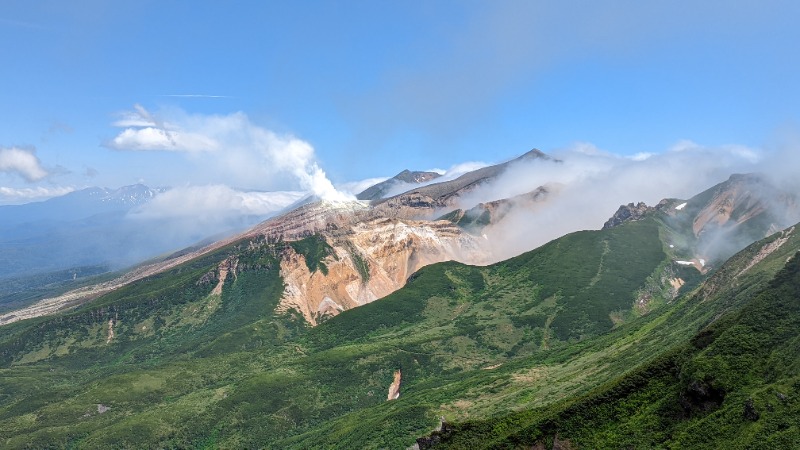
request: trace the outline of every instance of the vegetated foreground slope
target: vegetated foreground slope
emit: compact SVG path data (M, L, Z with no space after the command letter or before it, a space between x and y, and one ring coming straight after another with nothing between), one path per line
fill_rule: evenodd
M55 445L102 446L183 446L207 443L231 446L291 445L280 439L297 439L298 448L309 445L302 433L316 434L338 420L349 422L357 412L386 418L389 428L364 433L360 423L347 438L326 431L328 442L361 437L360 445L411 442L435 424L435 416L468 393L461 381L470 374L477 377L475 395L497 382L496 367L524 357L546 358L552 348L567 348L567 342L588 338L613 328L612 313L630 313L638 289L665 259L655 221L643 221L604 231L574 233L517 259L483 268L447 262L420 269L405 288L375 303L350 310L310 330L293 311L275 312L283 290L279 267L282 253L299 251L288 242L239 242L161 274L134 283L67 314L19 322L0 328L1 395L0 426L6 447ZM389 406L383 404L396 369L402 369L401 398ZM238 255L237 268L222 277L218 267L232 254ZM494 399L500 406L517 401L512 396ZM473 407L474 413L495 408L489 403Z
M772 258L771 264L786 262L784 266L767 285L761 284L742 308L730 310L696 333L691 341L674 346L649 363L578 398L571 398L544 408L535 408L499 417L455 425L422 440L422 448L593 448L799 448L800 441L800 333L800 252L788 257ZM780 237L761 246L763 251L780 242ZM704 301L702 290L692 300ZM751 266L735 268L746 273ZM731 280L729 273L717 281Z
M404 288L378 301L345 312L311 329L296 312L277 309L284 287L279 264L286 253L304 253L310 270L322 271L319 246L265 239L239 241L164 272L130 284L66 314L18 322L0 328L0 432L3 447L77 446L83 448L116 447L200 447L391 448L407 446L436 426L440 415L452 420L486 417L535 404L545 405L587 392L656 357L663 347L681 344L722 310L735 310L778 266L776 261L799 248L797 236L791 231L749 248L704 286L701 299L673 299L669 278L678 270L661 238L665 227L654 216L606 230L574 233L513 259L487 267L467 266L453 262L430 265L417 272ZM386 398L400 369L400 398L387 403ZM644 315L643 303L667 305ZM225 264L235 254L237 264Z
M351 413L304 434L279 443L300 448L353 447L379 448L388 442L395 442L394 446L409 445L409 440L400 438L413 433L404 430L422 426L422 413L431 427L439 423L439 417L456 422L505 416L511 411L547 406L582 396L657 358L667 350L688 342L693 335L721 315L737 311L750 300L800 247L800 236L792 229L751 245L733 258L692 295L683 297L645 316L618 327L606 334L574 343L532 353L505 354L482 360L471 369L450 372L408 387L397 402ZM466 363L451 347L439 347L434 355L453 362ZM341 316L313 331L321 331L359 313L365 313L381 303L377 303ZM455 448L477 446L487 437L476 433L456 442ZM396 333L385 330L377 334L387 338L402 339L400 330ZM479 335L484 330L493 330L495 336L504 335L484 325L467 336ZM512 418L507 426L510 431L518 428ZM405 334L417 333L417 328L408 327ZM425 332L416 337L425 342ZM360 346L356 345L348 347L352 352ZM420 351L414 348L400 347L406 350ZM485 423L492 430L493 423Z

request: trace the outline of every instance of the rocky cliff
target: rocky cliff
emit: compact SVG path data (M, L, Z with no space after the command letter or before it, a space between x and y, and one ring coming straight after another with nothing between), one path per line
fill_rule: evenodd
M346 233L340 228L333 232L321 232L322 236L333 251L323 260L326 270L310 271L303 255L291 250L282 255L281 272L286 287L279 308L284 311L293 309L301 313L306 320L313 325L342 311L368 303L391 293L403 286L410 275L420 268L433 263L452 260L475 264L484 264L488 261L484 239L469 235L453 224L445 221L427 222L380 218L349 226Z

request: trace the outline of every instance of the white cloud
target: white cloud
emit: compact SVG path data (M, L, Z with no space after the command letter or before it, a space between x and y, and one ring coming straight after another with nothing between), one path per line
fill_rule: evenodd
M679 141L669 148L668 151L675 152L681 152L685 151L701 149L702 147L696 143L690 140L683 139Z
M155 122L148 118L143 116L139 110L141 105L134 105L135 111L123 111L118 113L117 115L119 119L111 124L116 127L145 127L156 126Z
M215 140L196 133L187 133L152 127L142 128L127 128L107 144L111 147L120 150L140 150L185 151L191 152L212 151L218 149L219 145Z
M469 172L480 169L489 165L488 163L477 161L470 161L468 162L460 163L453 166L442 173L441 179L437 179L436 182L448 180L457 178L462 175Z
M750 148L745 146L735 145L725 146L725 149L730 152L730 153L748 161L751 163L756 163L760 161L762 157L761 153Z
M219 143L212 137L205 134L202 129L192 130L186 130L179 125L168 122L152 114L140 105L136 104L133 111L127 111L119 113L120 119L112 123L114 127L126 128L106 144L110 147L119 150L127 150L144 151L148 150L165 151L192 152L214 151L219 149Z
M280 211L305 196L306 192L251 192L239 191L223 185L207 185L205 186L190 186L175 188L159 194L150 201L129 212L127 218L134 223L140 222L157 228L160 238L180 242L187 242L187 235L191 239L201 239L221 233L226 234L247 228Z
M29 182L38 181L47 176L48 172L41 166L40 162L33 151L13 147L9 148L0 148L0 172L16 173L24 178Z
M299 200L306 194L297 191L259 192L248 192L238 191L223 185L210 185L206 186L191 186L174 188L160 194L131 213L132 217L145 219L164 218L187 218L204 221L211 219L223 220L235 216L263 216L274 213Z
M653 156L655 156L655 153L645 152L640 152L630 156L630 160L631 159L635 161L643 161Z
M140 105L135 105L133 110L120 113L120 119L111 125L124 129L105 144L111 149L139 151L167 151L185 153L189 161L207 173L229 185L246 186L255 189L303 189L327 200L350 200L353 196L337 191L317 162L314 148L307 142L288 134L279 134L252 123L246 115L240 112L227 115L211 115L189 114L177 109L161 110L153 114Z
M575 142L570 148L571 152L583 154L588 155L608 155L610 154L599 149L598 147L591 143L585 142Z
M26 203L31 201L42 200L67 194L75 190L71 187L54 187L50 188L46 187L22 188L4 187L0 186L0 204L15 204Z
M368 178L363 180L341 183L336 185L336 188L341 191L356 195L362 192L366 189L377 184L387 180L390 177L376 177L374 178Z

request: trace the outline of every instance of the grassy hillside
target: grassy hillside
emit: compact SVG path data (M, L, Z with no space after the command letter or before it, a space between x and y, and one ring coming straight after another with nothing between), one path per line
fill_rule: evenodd
M431 440L442 439L434 448L529 448L533 445L567 448L797 448L800 444L800 377L800 334L800 257L795 256L788 261L785 267L742 308L727 314L702 329L689 342L675 346L650 363L579 398L560 402L549 407L528 410L492 419L455 425Z
M278 242L241 242L101 298L68 314L20 322L0 328L0 446L10 448L57 446L88 448L144 447L404 448L434 428L443 414L449 421L491 417L535 405L556 405L565 398L581 397L656 358L663 348L683 344L721 310L736 311L779 267L775 261L798 244L794 238L744 275L737 275L762 248L755 245L719 271L717 287L677 301L644 315L634 307L670 267L657 221L650 219L607 230L574 233L513 259L485 268L446 263L428 266L412 276L406 287L383 299L343 313L314 328L307 328L297 316L273 312L283 289L278 263L290 244L323 270L326 247L312 238L293 244ZM228 274L221 294L213 294L220 262L237 259L238 271ZM386 402L387 390L397 369L403 370L400 399Z
M605 334L550 350L539 349L528 355L521 352L509 357L466 361L464 351L455 352L454 346L438 346L436 352L426 351L434 341L413 327L394 334L387 331L380 332L387 339L398 339L406 343L421 342L425 346L398 348L415 354L434 356L424 364L438 361L459 362L465 369L451 372L406 386L399 400L368 409L353 412L279 444L301 448L329 448L344 443L344 447L380 448L379 443L395 443L389 448L414 443L411 430L425 423L432 429L442 415L450 422L506 416L510 410L526 410L532 406L557 405L565 399L579 398L656 359L667 350L686 343L691 337L725 311L735 312L750 301L800 246L800 237L787 234L784 244L755 265L750 265L758 255L784 237L779 234L747 248L722 267L702 289L644 317L640 317ZM352 365L373 356L352 354L349 360ZM384 347L389 353L393 343L387 342ZM459 335L451 343L459 343L464 335ZM348 347L352 351L363 346L356 344ZM326 329L318 326L315 333Z

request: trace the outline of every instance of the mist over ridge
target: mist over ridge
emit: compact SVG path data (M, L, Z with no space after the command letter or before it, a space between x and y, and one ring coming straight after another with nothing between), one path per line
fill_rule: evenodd
M502 221L485 229L498 260L513 256L571 232L590 229L599 229L621 204L644 202L651 206L666 198L687 199L727 179L735 173L757 173L769 184L787 192L800 193L800 183L790 173L794 163L800 163L800 156L790 150L766 151L737 146L707 147L684 141L665 152L624 157L600 150L589 144L578 144L573 147L552 152L552 156L561 162L538 160L522 161L509 166L500 176L459 198L458 208L468 209L480 203L510 198L533 191L539 187L546 187L549 192L544 201L537 202L534 208L512 208ZM775 214L780 215L780 206L765 192L759 197L768 204L773 203Z

